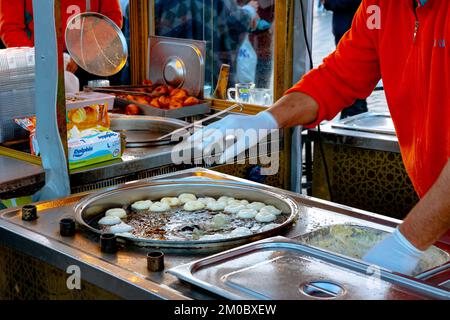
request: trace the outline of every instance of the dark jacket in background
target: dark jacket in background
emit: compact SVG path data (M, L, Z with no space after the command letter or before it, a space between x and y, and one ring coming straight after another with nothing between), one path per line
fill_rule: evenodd
M337 45L343 36L351 27L352 22L354 16L362 1L363 0L325 0L324 5L325 9L333 12L333 32L335 39Z

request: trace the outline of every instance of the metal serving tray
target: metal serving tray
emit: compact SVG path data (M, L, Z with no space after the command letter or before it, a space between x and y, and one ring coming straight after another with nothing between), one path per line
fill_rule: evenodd
M211 111L210 103L202 100L202 103L197 105L185 107L173 110L166 110L155 108L149 105L137 103L133 101L115 97L115 107L124 107L130 104L134 104L138 106L141 110L144 115L149 116L163 117L177 119L181 119L189 117L198 115L209 114Z
M180 279L218 295L229 299L298 300L317 300L328 299L348 300L363 299L368 300L413 299L421 299L425 295L430 298L450 299L450 292L433 287L419 281L399 276L383 270L376 271L364 263L333 255L282 237L276 237L251 244L191 263L174 268L168 271Z
M396 136L396 131L391 117L389 113L378 113L368 112L363 114L362 114L342 120L338 122L332 123L332 127L335 128L351 130L367 132L372 133L378 133L392 135Z
M128 184L112 191L95 193L80 201L75 208L75 216L80 225L93 232L99 234L103 233L88 223L101 215L110 208L127 207L137 201L145 199L160 199L164 197L176 197L183 193L189 192L204 197L216 197L226 196L253 201L257 201L272 205L289 214L288 220L274 229L264 232L256 233L250 236L210 241L203 240L195 241L169 241L122 238L127 242L142 247L149 247L163 249L167 252L172 252L185 254L214 253L273 236L281 234L292 226L298 217L300 209L298 204L290 197L282 194L272 192L258 187L236 183L221 181L167 181Z
M168 134L178 129L188 126L190 123L176 119L155 117L143 116L130 116L114 115L114 114L110 116L111 120L111 130L122 133L126 138L127 148L140 148L147 147L170 144L179 141L174 141L170 138L159 140L158 138Z

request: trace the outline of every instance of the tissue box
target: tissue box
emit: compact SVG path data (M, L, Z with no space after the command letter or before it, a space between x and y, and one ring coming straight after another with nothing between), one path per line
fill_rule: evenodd
M110 131L104 131L92 130L92 134L79 138L73 138L68 141L69 157L69 168L74 169L112 160L121 158L122 154L121 139L121 134Z

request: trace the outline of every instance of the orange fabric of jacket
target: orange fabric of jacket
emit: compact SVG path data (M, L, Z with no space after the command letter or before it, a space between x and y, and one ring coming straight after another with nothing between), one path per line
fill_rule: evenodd
M34 46L34 36L33 17L32 0L0 0L0 37L7 47L30 47ZM91 11L101 13L113 20L121 28L123 19L119 0L91 0ZM86 11L86 0L61 0L61 13L64 29L69 19L75 14ZM26 21L28 16L28 21Z
M335 52L325 59L322 65L308 74L288 92L303 92L314 98L320 106L318 120L309 127L314 127L324 120L331 120L346 106L351 105L355 99L364 99L371 94L378 81L382 77L389 107L396 129L405 166L420 197L424 196L436 181L450 158L450 0L428 0L426 4L415 11L413 0L364 0L355 17L352 28L343 38Z

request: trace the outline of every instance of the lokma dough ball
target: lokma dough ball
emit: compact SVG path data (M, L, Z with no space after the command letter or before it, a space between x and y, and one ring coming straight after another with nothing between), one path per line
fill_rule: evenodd
M186 193L185 194L181 194L178 198L181 203L183 205L190 201L196 201L197 199L197 198L194 194L190 194Z
M266 232L274 229L280 226L281 225L277 224L272 223L267 225L266 225L262 227L259 231L260 232Z
M227 216L229 215L221 214L219 214L215 216L214 217L212 220L212 227L215 229L221 229L229 225L231 221L231 217Z
M184 210L192 212L202 210L206 207L205 206L202 202L198 201L188 201L184 206Z
M207 204L207 209L211 211L224 211L226 206L226 204L222 202L211 202Z
M170 210L170 206L166 203L159 202L155 202L150 206L149 211L156 213L166 212Z
M161 198L161 203L165 203L169 205L171 207L176 207L181 205L181 201L176 197L166 197L162 199Z
M274 215L278 216L282 214L282 211L273 206L265 206L259 211L262 213L270 213Z
M255 218L258 213L256 210L250 209L244 209L240 210L237 216L238 218L245 219L251 219Z
M227 205L224 210L227 213L234 214L238 214L239 212L240 211L246 208L244 205L240 205L240 204L238 205Z
M201 202L206 206L208 206L208 204L213 203L217 202L216 201L214 198L208 197L204 197L206 198L200 198L197 200Z
M144 201L139 201L132 204L131 208L135 211L148 211L150 207L153 203L152 201L148 200Z
M252 232L250 229L244 227L240 227L238 228L237 228L230 233L230 236L236 238L249 236L254 234Z
M121 224L110 227L110 232L116 234L118 234L130 232L134 230L135 229L131 226L124 223L121 223Z
M123 219L127 217L127 213L124 209L120 208L114 208L116 209L111 209L107 211L106 210L105 216L116 217Z
M261 212L257 214L255 218L257 222L264 223L269 223L274 221L277 219L276 215L275 215L271 213L265 212Z
M248 210L249 209L252 209L258 211L260 211L263 207L267 206L263 203L259 202L254 202L247 205Z
M122 223L121 219L118 217L109 216L105 216L105 217L99 220L99 225L107 226L111 226L116 225Z

